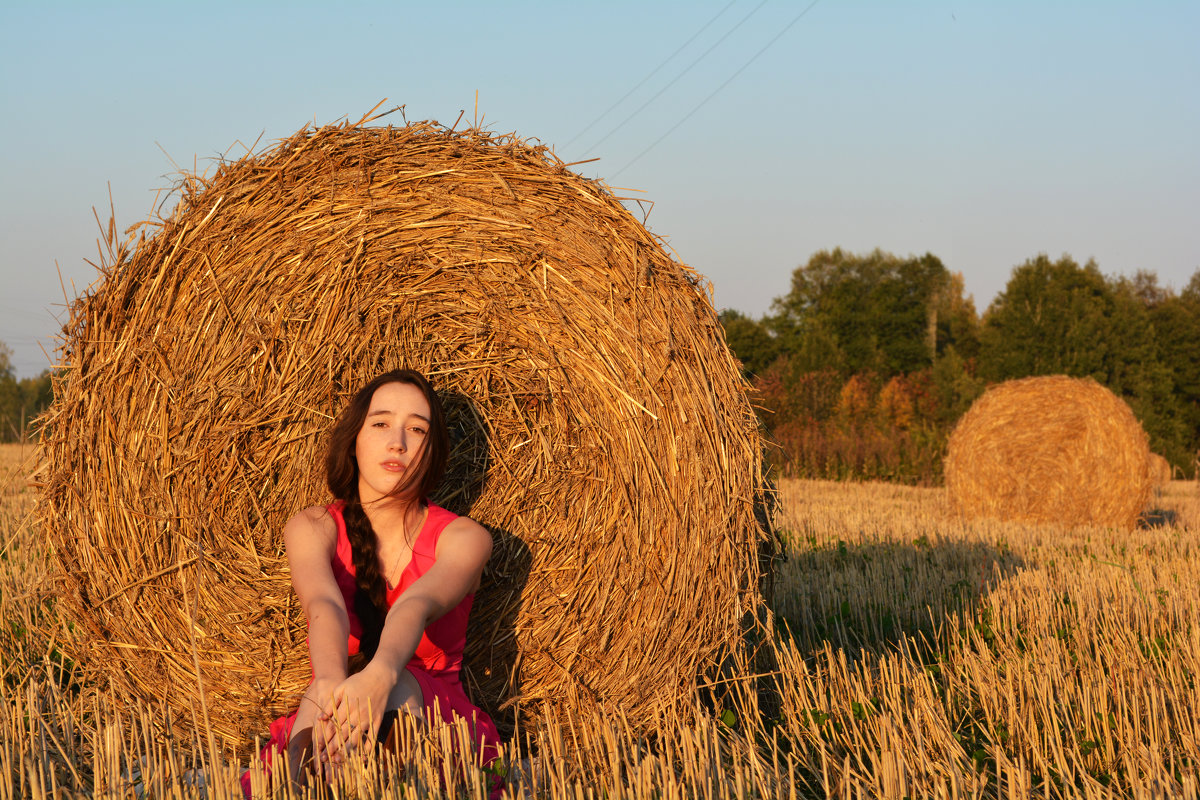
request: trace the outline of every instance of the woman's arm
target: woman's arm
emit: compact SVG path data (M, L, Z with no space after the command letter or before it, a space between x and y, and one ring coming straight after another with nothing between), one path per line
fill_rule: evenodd
M284 527L284 539L294 589L307 619L310 662L313 670L313 680L301 701L289 747L293 781L304 755L312 756L311 743L322 749L325 736L312 736L312 728L319 712L330 704L333 691L346 677L349 622L344 600L333 574L331 565L336 549L337 533L336 524L324 507L310 507L293 516Z
M348 739L375 734L386 709L387 698L414 654L426 627L458 605L465 596L477 587L484 567L491 553L492 539L486 529L468 518L460 517L446 527L439 538L434 564L400 596L388 612L375 655L365 668L343 682L334 692L335 717L339 727Z
M427 626L456 607L466 595L476 589L492 548L492 539L487 530L471 519L460 517L448 525L439 539L434 564L402 594L389 611L375 656L370 664L395 681L411 659Z

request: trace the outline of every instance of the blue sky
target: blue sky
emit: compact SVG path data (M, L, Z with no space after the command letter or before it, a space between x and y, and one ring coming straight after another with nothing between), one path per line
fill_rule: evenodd
M107 222L110 190L121 229L146 217L178 168L212 170L215 156L239 157L258 139L261 147L307 124L357 118L385 98L412 119L472 120L476 101L485 127L543 141L567 161L600 157L578 170L654 202L647 225L712 283L715 304L759 316L786 290L792 270L822 248L934 254L964 279L981 312L1002 288L1014 266L1041 252L1095 260L1107 275L1153 269L1163 283L1180 289L1200 266L1200 2L915 2L736 0L673 2L361 3L14 3L0 3L0 331L21 377L45 368L64 306L59 272L71 297L95 281L96 211Z

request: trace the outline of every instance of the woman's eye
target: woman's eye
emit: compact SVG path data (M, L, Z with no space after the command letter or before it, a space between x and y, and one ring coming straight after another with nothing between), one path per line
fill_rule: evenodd
M422 428L418 427L414 427L410 429L413 433L421 435L426 435L426 430Z

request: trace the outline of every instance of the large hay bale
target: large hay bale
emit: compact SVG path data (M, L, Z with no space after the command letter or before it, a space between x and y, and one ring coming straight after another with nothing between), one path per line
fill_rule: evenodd
M759 433L744 385L698 275L674 260L603 184L575 175L547 149L514 138L423 123L401 127L335 126L303 131L263 153L221 165L211 180L187 175L177 209L132 247L114 247L98 283L74 303L61 347L65 370L43 430L48 467L40 516L68 579L64 609L79 623L83 659L106 670L117 690L129 698L168 701L188 723L202 684L217 733L244 742L294 706L308 679L305 624L291 590L280 533L289 514L326 498L321 467L326 430L355 389L382 370L409 365L430 374L446 402L454 449L441 503L488 526L497 543L474 608L465 682L484 707L551 714L620 707L636 727L685 708L699 676L739 640L745 615L759 605L755 504L761 490Z
M1149 458L1149 467L1154 487L1157 488L1164 487L1170 483L1173 478L1173 470L1171 465L1166 458L1156 453L1151 452Z
M1147 436L1127 405L1095 380L1048 376L1009 381L990 388L962 418L951 435L945 466L946 485L951 504L964 515L1074 526L1093 524L1129 529L1134 526L1151 493Z

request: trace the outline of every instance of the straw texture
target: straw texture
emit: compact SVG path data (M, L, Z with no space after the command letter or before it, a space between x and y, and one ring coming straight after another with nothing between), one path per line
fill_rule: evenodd
M762 493L759 434L744 385L698 275L672 259L604 184L575 175L545 147L475 129L455 133L431 122L374 128L364 122L304 130L260 154L222 164L211 179L185 174L176 211L141 228L141 240L121 247L111 230L101 280L73 304L60 349L66 369L43 427L47 465L39 516L62 564L67 612L79 623L78 656L106 671L118 693L183 708L183 724L204 699L213 730L242 743L293 708L308 679L305 623L291 591L280 531L292 512L327 499L320 470L327 429L354 390L381 371L409 365L430 375L448 407L453 452L440 503L489 527L497 544L474 606L464 679L470 693L503 723L512 711L553 715L619 707L635 727L687 707L700 675L740 641L744 616L760 606L758 549L765 539L753 513Z
M1150 498L1153 485L1147 436L1127 405L1107 389L1090 379L1049 376L1010 381L991 388L975 402L951 435L945 467L946 485L952 505L964 515L1074 526L1092 524L1131 529Z
M1156 453L1150 452L1150 470L1155 488L1165 486L1170 483L1173 477L1173 471L1171 466L1166 458Z

